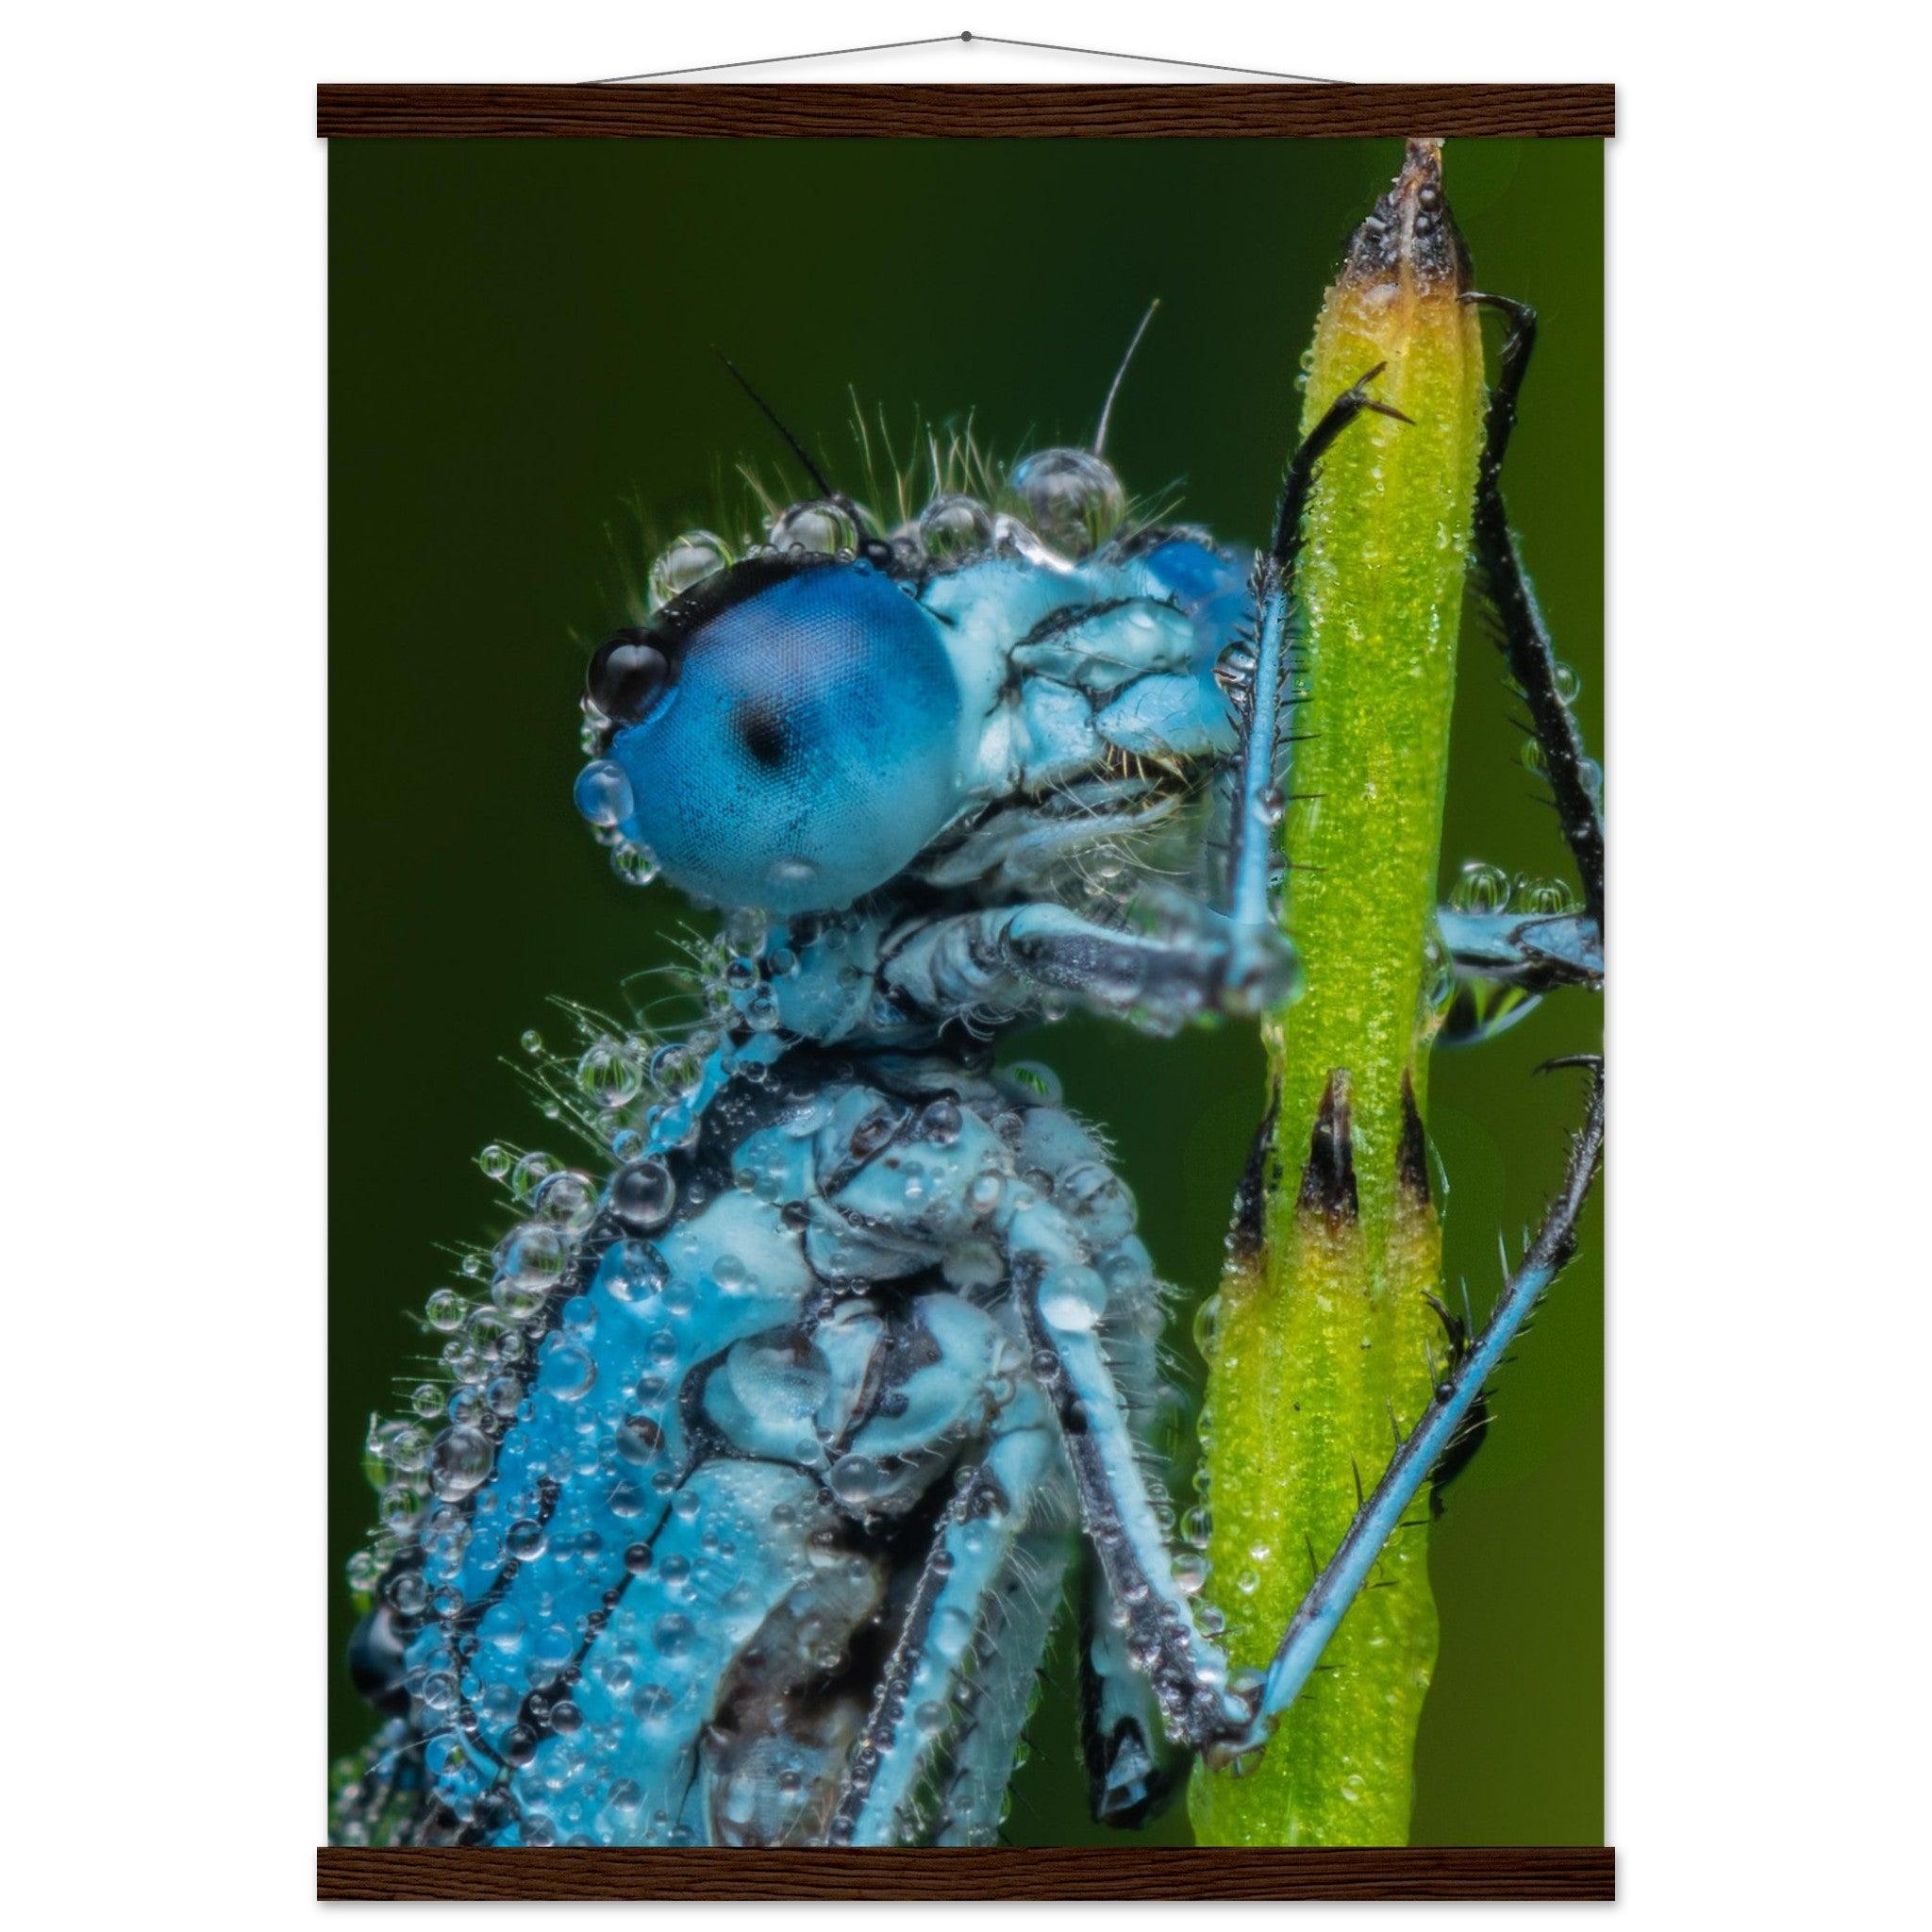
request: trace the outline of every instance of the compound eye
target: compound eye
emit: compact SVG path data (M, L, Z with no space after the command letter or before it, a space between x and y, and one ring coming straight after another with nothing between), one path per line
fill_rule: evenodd
M647 654L669 663L642 711L622 712L607 753L579 781L578 801L587 817L653 855L675 885L713 904L759 908L782 915L841 908L893 879L944 825L958 807L958 747L963 701L938 620L871 564L802 554L751 558L709 579L659 613L647 646L615 639L598 655L629 703L632 670Z
M635 628L619 631L601 645L591 662L587 681L588 694L603 714L618 725L635 724L645 714L669 679L670 664L648 629Z

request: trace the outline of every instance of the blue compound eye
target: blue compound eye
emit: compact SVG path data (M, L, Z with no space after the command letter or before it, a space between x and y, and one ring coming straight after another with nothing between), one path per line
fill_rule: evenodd
M651 626L614 637L592 659L590 694L617 727L607 757L579 778L578 802L585 814L653 854L674 884L710 902L791 913L839 908L886 883L906 866L951 817L958 802L957 743L961 697L935 619L870 564L809 557L758 558L718 574L662 611Z

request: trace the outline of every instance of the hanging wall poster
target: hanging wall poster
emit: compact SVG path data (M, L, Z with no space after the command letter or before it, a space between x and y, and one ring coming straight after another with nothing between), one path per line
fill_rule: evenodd
M1608 89L329 89L331 928L330 1612L325 1892L327 1896L1608 1896L1603 1814L1604 151Z

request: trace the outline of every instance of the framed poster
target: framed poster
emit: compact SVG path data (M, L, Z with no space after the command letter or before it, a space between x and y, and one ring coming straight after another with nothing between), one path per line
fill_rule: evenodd
M329 1347L334 1631L328 1896L1603 1896L1601 1159L1603 88L324 88L330 183L333 1242Z

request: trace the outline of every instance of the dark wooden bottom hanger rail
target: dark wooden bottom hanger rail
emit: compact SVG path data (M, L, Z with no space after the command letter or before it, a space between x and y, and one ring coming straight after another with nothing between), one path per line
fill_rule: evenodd
M331 1847L318 1853L318 1897L324 1901L824 1900L908 1899L1022 1900L1108 1899L1609 1901L1614 1898L1614 1851L1607 1847L1438 1848L1237 1850L1105 1847L917 1851L913 1850L472 1849L378 1850Z

